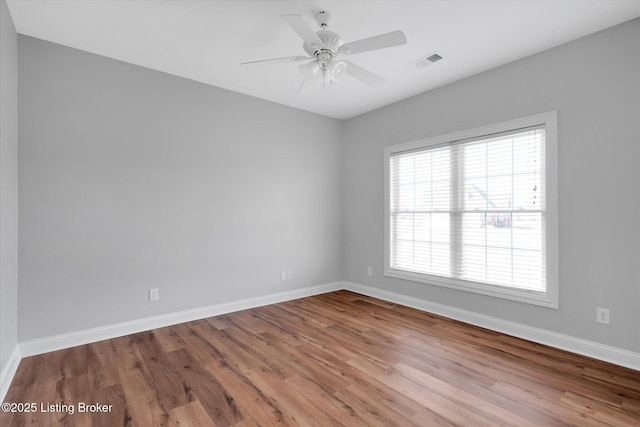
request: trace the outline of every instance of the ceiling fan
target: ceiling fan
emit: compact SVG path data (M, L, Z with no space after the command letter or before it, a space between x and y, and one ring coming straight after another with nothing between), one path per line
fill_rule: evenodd
M352 55L364 52L407 44L406 37L402 31L394 31L348 43L344 43L339 35L326 29L331 19L331 14L323 10L314 16L321 30L315 33L300 14L287 14L280 16L303 40L303 48L309 56L292 56L246 62L240 65L258 64L267 62L278 63L311 61L300 66L304 79L297 94L301 95L308 95L315 86L324 86L335 83L347 74L374 88L385 81L385 79L345 59L337 59L341 55Z

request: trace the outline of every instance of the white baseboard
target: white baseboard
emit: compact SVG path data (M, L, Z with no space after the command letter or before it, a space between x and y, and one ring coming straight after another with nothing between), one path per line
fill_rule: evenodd
M19 345L16 345L7 363L0 374L0 402L4 402L5 397L10 385L13 378L17 370L22 357L20 351Z
M20 353L25 357L122 336L214 316L315 295L343 289L343 282L337 282L276 293L253 298L182 311L94 328L87 329L23 342L20 343Z
M474 325L601 360L640 371L640 354L630 351L513 322L380 289L350 282L336 282L257 297L188 310L126 322L22 342L14 350L9 361L0 374L0 402L4 399L22 357L26 357L98 341L104 340L209 317L315 295L344 289L399 304L440 315Z
M351 282L343 282L344 289L380 299L440 315L474 325L564 350L640 371L640 354L630 351L578 338L493 317L409 296Z

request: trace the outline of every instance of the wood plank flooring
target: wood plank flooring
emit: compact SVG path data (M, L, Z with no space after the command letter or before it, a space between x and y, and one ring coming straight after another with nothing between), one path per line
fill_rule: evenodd
M0 413L0 425L5 426L239 426L536 426L640 426L640 373L387 302L345 291L340 291L205 319L22 359L5 402L36 403L39 410L29 413ZM111 405L108 412L80 411L81 403Z

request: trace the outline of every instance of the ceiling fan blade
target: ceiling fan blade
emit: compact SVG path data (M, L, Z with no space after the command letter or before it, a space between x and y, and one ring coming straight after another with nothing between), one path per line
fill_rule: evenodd
M315 86L317 85L315 81L311 78L305 78L302 83L297 94L299 96L307 96L311 94Z
M244 62L239 65L245 65L258 64L267 62L274 63L282 63L295 62L313 59L315 59L311 57L299 56L292 56L288 57L283 57L268 59Z
M395 31L363 39L342 45L339 50L342 53L349 55L396 46L407 44L407 39L402 31L398 30Z
M342 60L347 64L346 73L355 78L372 87L376 87L386 81L385 79L347 60Z
M302 15L296 14L286 14L281 16L282 19L302 38L304 42L311 46L316 45L321 46L322 42L318 36L311 28L304 19Z

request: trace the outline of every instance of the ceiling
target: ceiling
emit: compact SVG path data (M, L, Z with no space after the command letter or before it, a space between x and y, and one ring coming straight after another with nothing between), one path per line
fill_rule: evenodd
M238 92L308 111L340 119L350 118L361 114L635 18L640 16L640 1L555 1L285 1L87 0L6 0L12 17L19 33ZM301 39L280 18L281 14L301 13L311 27L319 30L312 16L323 9L329 11L333 17L328 29L337 33L347 42L401 29L409 40L406 45L349 56L351 61L387 79L383 85L373 89L349 76L326 88L320 88L308 96L297 96L302 79L298 63L239 66L241 62L304 54ZM417 68L412 61L436 51L445 59L424 68Z

